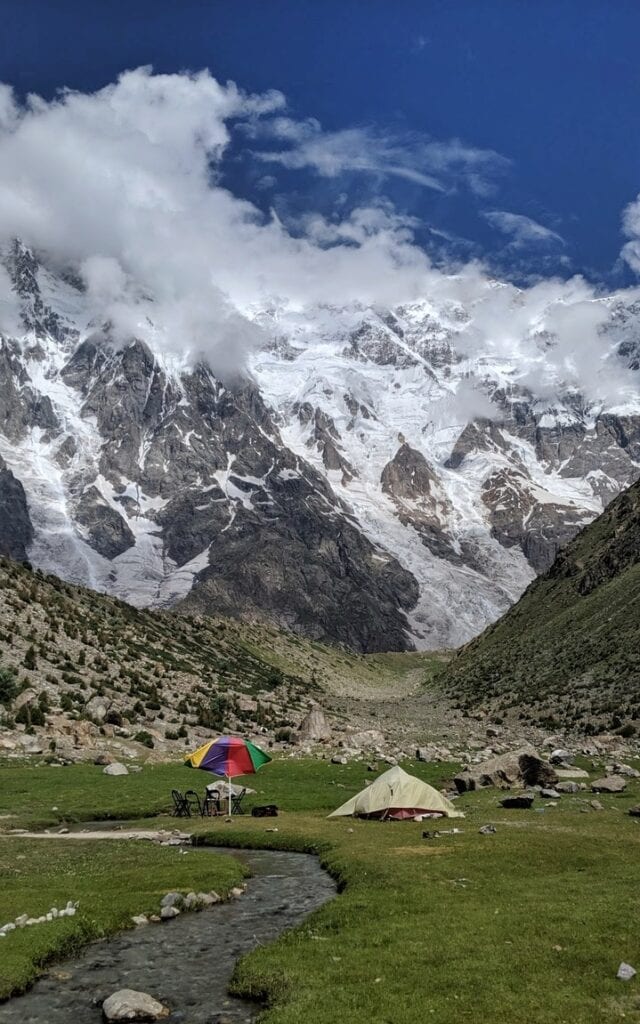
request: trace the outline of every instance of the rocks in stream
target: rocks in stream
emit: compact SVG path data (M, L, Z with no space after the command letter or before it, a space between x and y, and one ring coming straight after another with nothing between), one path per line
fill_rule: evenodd
M215 891L196 893L192 891L185 895L176 891L168 892L162 899L160 906L160 916L154 915L149 920L169 921L179 916L182 911L193 911L200 910L221 902L221 897ZM230 890L229 897L235 898L243 894L244 889L235 887ZM137 919L133 917L134 923L147 923Z
M130 989L122 989L115 992L105 1000L102 1007L103 1016L106 1022L121 1021L157 1021L169 1016L169 1008L148 994Z
M161 908L160 917L162 921L167 921L175 918L180 915L180 911L177 907L173 906L165 906Z

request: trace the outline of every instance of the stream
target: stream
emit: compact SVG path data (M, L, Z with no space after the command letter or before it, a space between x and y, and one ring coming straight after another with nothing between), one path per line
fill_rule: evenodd
M100 1007L103 1000L117 989L128 988L146 992L171 1007L168 1024L233 1024L254 1021L261 1007L227 995L227 987L237 959L257 946L270 943L287 930L301 923L308 914L336 895L336 886L314 856L283 852L202 848L190 850L192 856L234 855L252 869L245 894L238 899L197 912L185 913L170 922L136 928L88 945L78 956L56 963L27 993L0 1005L0 1024L98 1024L102 1019Z

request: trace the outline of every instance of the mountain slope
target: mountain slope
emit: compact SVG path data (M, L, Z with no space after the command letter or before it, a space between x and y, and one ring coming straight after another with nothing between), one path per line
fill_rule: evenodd
M464 648L444 673L443 682L466 706L481 704L494 710L520 709L526 716L577 730L634 729L640 716L640 483L636 483L613 501L607 510L565 547L549 571L532 583L518 603L500 620Z
M50 751L67 758L85 757L107 745L116 753L139 753L151 745L155 756L177 756L219 731L236 730L270 739L289 733L324 692L340 692L358 685L375 688L402 676L403 671L417 673L424 664L421 655L395 655L393 665L384 657L364 658L338 648L331 648L264 624L139 609L0 557L0 756L15 751Z

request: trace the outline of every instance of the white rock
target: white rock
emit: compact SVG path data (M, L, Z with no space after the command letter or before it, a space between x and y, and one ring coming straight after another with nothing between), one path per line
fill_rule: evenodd
M125 776L129 774L129 771L125 765L119 762L115 762L109 765L108 765L103 768L103 774L111 776Z
M134 915L132 918L133 923L139 926L143 926L148 924L149 920L147 916L143 914L139 915Z
M175 918L180 915L180 911L174 906L166 906L161 909L160 917L162 921L167 921Z
M156 1021L169 1015L169 1009L148 994L129 989L122 989L109 996L104 1002L102 1008L103 1015L106 1021Z
M637 973L635 969L630 965L624 962L621 962L618 969L617 974L617 978L620 980L628 981L632 979Z

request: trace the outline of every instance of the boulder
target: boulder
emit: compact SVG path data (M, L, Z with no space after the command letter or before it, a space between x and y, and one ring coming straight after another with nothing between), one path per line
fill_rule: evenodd
M177 907L173 906L165 906L161 908L160 917L162 921L167 921L175 918L180 915L180 911Z
M555 787L558 792L562 794L575 794L581 791L581 786L579 783L568 780L560 781Z
M535 799L534 795L530 794L522 794L515 796L507 797L500 801L501 806L506 809L530 809Z
M519 749L490 759L472 767L455 777L453 781L458 792L470 791L489 786L508 788L515 785L528 785L554 786L559 779L553 768L539 757L533 747L527 745Z
M311 709L302 721L299 727L298 734L298 738L299 742L325 742L330 740L332 736L331 730L327 722L323 712L320 708L316 707Z
M624 778L615 775L596 780L592 783L591 788L594 793L619 793L625 790L627 784Z
M130 989L123 989L115 992L104 1001L102 1008L103 1016L106 1021L156 1021L167 1017L170 1012L168 1008L148 994Z
M96 694L87 701L84 710L88 716L98 722L103 722L110 708L111 704L110 699L102 695Z
M564 762L569 763L572 761L574 755L568 750L561 748L556 748L550 755L550 760L552 764L560 764Z
M417 748L415 756L417 761L427 763L431 761L432 757L431 753L428 748L421 747Z
M107 766L113 763L113 759L110 754L103 752L97 755L94 759L94 765L99 766Z
M620 763L615 763L613 766L613 770L615 774L631 778L640 778L640 771L626 764Z
M561 798L561 793L553 788L543 788L540 793L541 797L545 799L549 799L553 800Z
M385 743L385 739L384 734L379 730L373 729L352 733L348 733L345 738L345 744L348 744L349 748L361 750L364 749L371 751Z
M180 907L184 901L184 897L181 893L173 891L168 893L161 899L161 908L174 907Z
M628 812L629 815L635 817L640 817L640 803L631 807Z
M129 774L127 767L123 764L119 762L114 762L109 764L103 768L103 772L105 775L116 776L125 776Z

